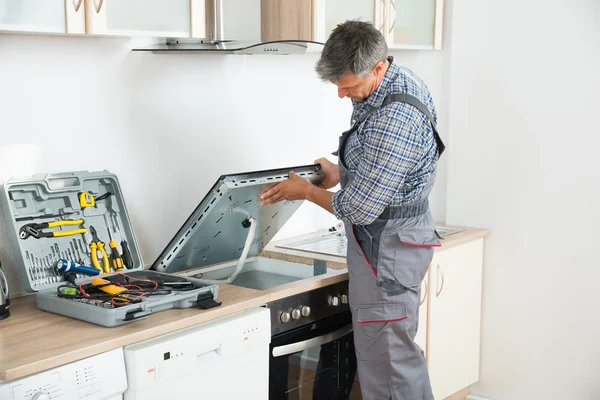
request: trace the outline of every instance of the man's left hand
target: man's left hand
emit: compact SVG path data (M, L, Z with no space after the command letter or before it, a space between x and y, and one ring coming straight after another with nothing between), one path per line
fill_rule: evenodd
M283 200L304 200L307 198L307 194L313 185L308 181L292 172L290 172L288 180L281 182L261 193L260 199L262 200L260 205L274 204Z

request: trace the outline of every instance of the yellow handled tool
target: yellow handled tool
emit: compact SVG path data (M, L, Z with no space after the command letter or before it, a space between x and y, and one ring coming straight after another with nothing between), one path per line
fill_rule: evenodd
M94 267L102 272L106 273L110 273L110 266L107 254L105 250L104 243L99 240L97 233L94 227L90 225L90 231L92 235L92 240L90 244L92 263ZM98 258L97 251L100 251L102 255L103 265L101 266Z
M76 220L62 220L37 224L37 223L26 224L20 228L20 239L26 239L32 236L38 239L43 238L59 237L70 236L79 234L83 234L87 232L85 228L76 229L67 231L63 231L43 232L42 229L59 227L64 226L74 226L84 224L84 219L80 219Z
M101 290L108 294L113 295L118 295L118 294L128 290L128 289L114 285L109 281L104 279L98 278L94 278L92 281L92 286L96 287ZM129 295L126 294L121 297L125 298Z
M112 238L109 220L107 217L107 214L105 214L104 217L108 232L110 241L109 245L111 253L110 257L113 269L118 272L124 270L124 263L122 258L120 254L119 254L117 242Z

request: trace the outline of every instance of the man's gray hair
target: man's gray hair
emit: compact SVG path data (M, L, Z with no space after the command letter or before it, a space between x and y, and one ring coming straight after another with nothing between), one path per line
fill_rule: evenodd
M383 36L371 23L353 20L338 25L332 32L324 47L320 58L316 65L316 71L322 81L337 82L345 75L350 73L359 77L366 77L379 61L385 62L388 52L387 44Z

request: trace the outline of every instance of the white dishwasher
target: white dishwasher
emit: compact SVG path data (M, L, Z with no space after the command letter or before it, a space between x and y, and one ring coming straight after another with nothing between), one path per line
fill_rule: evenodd
M127 385L122 348L118 348L98 355L39 373L15 380L6 382L0 382L0 400L76 400L80 399L91 400L120 400Z
M229 399L264 400L268 398L270 327L270 311L265 308L257 308L179 331L132 345L124 348L128 387L124 395L124 400L165 400L206 398L215 399Z

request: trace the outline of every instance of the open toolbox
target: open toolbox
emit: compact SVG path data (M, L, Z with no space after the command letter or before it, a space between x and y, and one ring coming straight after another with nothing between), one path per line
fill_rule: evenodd
M201 307L206 308L217 306L218 286L188 277L145 269L117 176L107 171L99 172L80 171L58 174L37 175L22 179L11 179L0 187L0 212L7 228L8 242L16 256L16 269L24 289L30 293L35 292L38 308L47 311L108 327L117 326L143 318L153 313L173 308Z

